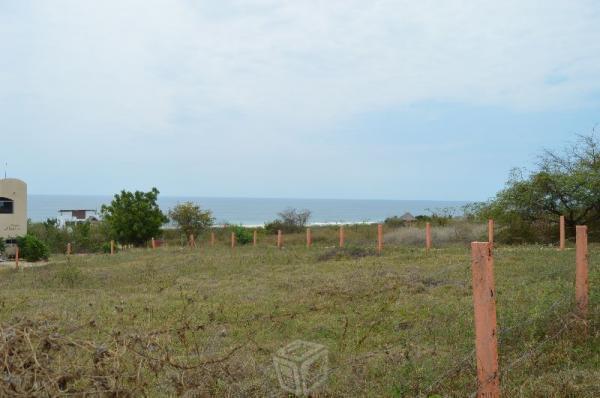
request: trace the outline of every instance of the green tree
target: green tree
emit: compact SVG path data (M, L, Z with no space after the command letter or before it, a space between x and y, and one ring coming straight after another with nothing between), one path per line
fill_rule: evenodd
M116 194L110 205L102 205L101 212L104 220L109 228L110 237L123 244L132 244L140 247L153 237L159 236L162 225L168 221L168 218L163 214L158 205L157 202L159 192L157 188L153 188L148 192L135 191L134 193L123 190L120 194Z
M505 240L514 242L523 241L549 240L554 238L555 225L560 215L564 215L568 229L572 234L575 226L585 224L593 230L600 230L600 142L593 132L592 135L578 136L578 141L561 151L545 151L539 158L536 170L528 173L517 169L513 170L505 188L497 194L495 198L485 203L481 203L471 207L471 213L480 218L494 218L504 229Z
M191 202L183 202L185 203L178 204L169 212L169 216L178 226L181 231L187 238L192 234L197 236L206 229L211 227L215 220L210 210L203 211L199 206Z

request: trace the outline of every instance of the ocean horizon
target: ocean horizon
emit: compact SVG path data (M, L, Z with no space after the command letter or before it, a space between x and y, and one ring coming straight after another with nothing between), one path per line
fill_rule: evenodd
M158 202L162 211L167 212L179 203L190 201L212 211L217 224L229 223L250 226L261 225L278 217L277 213L288 208L307 209L311 211L310 224L357 223L379 222L388 217L409 212L415 215L424 215L447 208L453 209L457 215L462 213L461 208L469 201L409 200L330 199L270 198L246 198L171 196L160 196ZM30 194L28 198L28 218L35 222L44 221L49 218L58 218L60 209L87 209L100 211L102 204L109 204L113 197L112 195L50 195Z

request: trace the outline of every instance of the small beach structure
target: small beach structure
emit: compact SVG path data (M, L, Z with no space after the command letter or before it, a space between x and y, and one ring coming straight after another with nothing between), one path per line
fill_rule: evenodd
M58 211L60 215L59 220L61 227L69 223L77 223L84 222L88 221L93 222L99 221L100 218L98 214L97 210L91 209L62 209Z
M407 226L412 226L413 223L417 220L411 213L407 212L401 216L400 218L406 227Z
M16 237L25 235L27 232L27 187L26 183L17 179L5 178L0 180L0 238L9 241Z

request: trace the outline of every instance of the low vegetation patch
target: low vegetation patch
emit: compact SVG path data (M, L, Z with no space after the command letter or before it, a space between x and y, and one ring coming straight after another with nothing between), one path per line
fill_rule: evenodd
M376 249L372 248L368 248L357 246L341 247L327 249L323 252L318 255L318 261L342 260L363 258L364 257L377 255Z
M292 341L301 340L323 344L330 351L328 380L314 395L337 396L470 396L476 389L471 287L470 252L464 245L446 247L426 253L422 248L387 245L382 255L374 255L374 247L335 249L289 244L279 251L270 240L258 247L244 246L232 250L224 244L191 248L129 249L114 255L56 256L48 266L1 272L0 285L0 396L221 396L241 397L285 396L278 383L272 355ZM574 252L539 246L497 247L495 256L502 387L504 396L568 396L591 397L600 396L598 351L600 336L598 247L590 246L590 315L585 322L573 315ZM348 238L358 242L367 230L347 228Z

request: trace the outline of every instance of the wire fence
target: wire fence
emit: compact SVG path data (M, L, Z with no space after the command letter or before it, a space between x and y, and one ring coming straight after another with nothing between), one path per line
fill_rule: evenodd
M166 342L174 336L183 336L187 333L194 333L221 326L236 324L248 324L280 321L286 319L293 319L318 312L338 310L339 303L333 303L290 311L263 313L234 319L196 323L185 322L178 327L155 330L143 335L114 338L115 345L110 348L103 348L86 341L57 336L54 329L44 329L43 333L38 333L37 339L46 340L51 344L78 347L98 357L98 364L112 357L125 362L125 352L132 353L140 368L170 369L180 372L187 372L198 368L208 369L218 375L223 375L219 365L232 360L241 351L250 346L264 353L274 354L250 336L247 341L236 345L220 356L196 355L196 362L174 357ZM534 317L530 317L509 327L498 327L498 338L501 351L508 346L513 338L534 324L551 319L560 322L560 327L554 332L537 341L534 345L512 355L513 359L500 367L500 376L503 381L508 380L512 371L524 365L528 359L535 357L546 345L559 338L578 320L567 317L569 310L565 304L574 302L571 298L562 297L553 301L546 310ZM50 385L37 384L38 388L44 388L48 390L31 390L23 392L40 391L67 393L61 390L61 374L49 369L49 365L40 360L31 341L35 334L35 325L25 324L16 328L0 330L0 352L4 352L6 358L15 353L9 348L11 344L21 347L19 363L23 372L25 364L32 362L38 369L38 377L42 378L44 374L51 376ZM425 394L430 394L435 392L452 378L467 371L472 372L475 356L475 348L465 353L457 355L458 359L449 367L420 391ZM353 367L375 356L389 356L405 347L390 343L378 349L352 356L330 368L329 372L334 373L349 367ZM116 391L118 372L106 372L89 375L91 385L96 386L89 391L100 394ZM375 290L352 296L352 301L377 300L383 295L393 293L403 286L402 281ZM461 271L467 273L471 270L468 264L461 262L452 262L444 265L435 272L424 275L433 280ZM273 386L262 385L263 391L268 396L277 394ZM264 373L272 370L272 365L268 365L260 370ZM399 275L407 279L411 277L410 272ZM224 378L228 380L234 380L234 376L225 374ZM138 374L127 374L129 378L142 377ZM14 364L5 364L6 368L15 369ZM389 313L382 313L381 319L388 317ZM160 335L168 335L164 340L160 340ZM195 355L202 351L195 347ZM462 275L461 282L465 279L466 275ZM143 384L137 387L143 390Z

